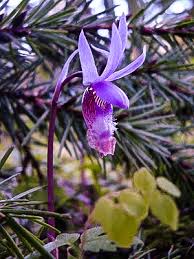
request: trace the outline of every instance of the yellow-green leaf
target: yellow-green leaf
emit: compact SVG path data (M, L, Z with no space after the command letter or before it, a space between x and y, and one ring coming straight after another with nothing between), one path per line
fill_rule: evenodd
M126 209L129 214L133 216L139 218L137 219L142 220L147 216L148 212L148 206L144 199L139 193L131 191L132 190L127 189L122 191L121 191L118 197L118 199L121 205Z
M106 231L107 229L108 224L109 226L109 221L111 217L112 211L114 204L114 202L110 199L107 197L101 197L97 202L91 216L93 220L99 223L104 227L102 228Z
M150 198L149 197L155 189L156 187L156 182L154 177L149 172L146 168L141 168L141 169L136 172L135 172L133 180L134 180L134 184L137 190L139 190L146 198Z
M98 201L92 213L92 218L97 222L101 224L103 229L107 234L108 238L116 243L118 246L123 247L129 247L133 242L134 237L137 232L139 224L139 220L135 217L128 214L126 210L121 206L119 204L115 204L112 200L107 197L103 197L98 200Z
M179 213L175 203L173 199L169 196L165 194L160 193L159 191L155 191L150 202L151 211L155 217L157 217L162 223L167 225L171 227L174 230L176 230L178 226L178 221Z
M158 187L162 190L176 197L180 197L181 193L179 189L171 182L167 179L163 177L158 177L156 180Z
M112 240L119 246L122 247L129 247L133 242L135 236L137 232L139 225L139 221L134 217L129 215L123 208L118 205L117 205L112 208L112 211L111 216L107 230L107 236Z

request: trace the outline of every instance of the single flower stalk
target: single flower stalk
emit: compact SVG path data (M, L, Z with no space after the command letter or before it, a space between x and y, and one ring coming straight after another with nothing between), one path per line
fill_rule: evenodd
M80 77L82 73L78 72L70 75L68 75L69 66L73 59L76 55L78 52L78 50L75 50L69 57L65 63L61 73L60 74L56 84L55 90L52 99L50 111L49 127L48 134L48 139L47 160L47 168L48 190L48 211L53 212L54 212L54 178L53 161L54 159L53 154L54 149L53 145L54 141L55 123L57 114L57 104L62 90L64 86L74 78L76 77ZM48 234L48 239L51 243L55 238L55 233L54 231L49 229ZM54 227L55 227L55 220L52 216L52 218L48 218L48 224ZM53 250L53 254L57 259L58 257L56 248L54 252Z
M113 105L123 109L129 109L129 102L128 98L124 92L112 82L130 74L142 65L146 56L146 50L144 46L143 52L135 61L120 70L116 71L122 60L127 40L127 27L126 18L123 14L120 19L118 29L114 23L112 26L112 34L109 52L93 47L97 51L98 51L108 59L104 70L100 76L98 73L91 50L83 31L82 30L79 37L78 46L79 54L83 76L83 85L87 87L85 90L82 101L82 109L83 115L87 128L87 139L90 147L98 151L102 157L109 154L114 155L116 141L114 134L116 129L115 125L116 125L113 115Z

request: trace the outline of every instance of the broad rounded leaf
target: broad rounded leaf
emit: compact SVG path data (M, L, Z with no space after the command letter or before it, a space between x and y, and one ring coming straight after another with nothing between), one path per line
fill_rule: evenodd
M181 195L181 193L179 189L171 182L167 179L163 177L157 177L156 181L159 188L164 191L176 197L180 197Z
M156 187L156 183L155 179L149 172L146 168L141 168L141 169L136 172L135 171L134 178L134 184L137 189L137 190L141 191L142 194L147 198L149 198L153 191L154 191Z
M173 199L169 196L165 194L160 193L159 191L155 191L153 194L152 198L150 203L151 211L155 217L157 217L162 223L167 225L171 227L174 230L176 230L178 226L178 219L179 213L175 203Z
M131 190L127 189L122 191L121 191L118 197L118 199L121 205L126 209L129 214L133 216L139 218L137 219L142 220L147 216L148 212L148 208L147 204L144 199L139 193L133 192Z
M131 246L133 242L139 226L139 220L134 217L135 216L130 216L122 207L117 205L112 208L112 214L110 219L107 233L108 237L121 247L125 247L127 248Z
M92 218L97 222L101 224L103 228L110 240L114 241L118 246L123 247L129 247L133 242L134 237L137 232L139 225L139 220L135 217L130 215L123 207L116 204L113 201L106 197L102 197L102 198L98 200L92 214Z
M112 210L114 206L114 205L113 201L106 197L101 197L97 202L91 216L93 220L101 224L102 225L104 230L106 231L109 224L109 219L111 218Z

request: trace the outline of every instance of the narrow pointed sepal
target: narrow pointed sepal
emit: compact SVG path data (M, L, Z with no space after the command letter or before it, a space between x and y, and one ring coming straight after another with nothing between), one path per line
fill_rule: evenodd
M74 51L69 57L65 63L61 72L59 76L57 81L57 85L63 84L62 83L65 79L67 76L69 68L70 63L76 55L77 53L78 55L78 49Z
M121 14L123 15L120 17L118 30L120 35L122 46L122 51L124 52L126 46L127 40L128 29L127 27L126 18L125 14Z
M84 34L83 30L82 30L79 37L78 43L78 47L80 60L83 76L83 83L84 85L88 85L92 82L96 80L98 78L98 74L94 59L93 55L87 40Z
M112 35L111 39L110 50L106 66L103 72L100 76L100 80L104 80L105 79L113 73L117 68L120 62L120 59L122 55L122 45L120 36L117 28L115 24L113 24L112 29Z
M115 72L112 74L107 78L106 77L106 81L113 81L121 78L126 76L130 74L136 70L144 63L146 56L146 46L144 46L143 51L143 53L135 60L127 66L120 70Z
M91 46L93 49L101 54L103 55L101 56L105 56L103 57L108 58L109 54L109 52L103 49L97 47L91 44Z

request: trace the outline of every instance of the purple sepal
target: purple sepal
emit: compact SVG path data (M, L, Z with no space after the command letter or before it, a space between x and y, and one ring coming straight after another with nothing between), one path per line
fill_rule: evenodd
M84 34L83 30L82 30L79 37L78 46L79 53L81 66L83 75L83 83L84 85L88 85L98 78L99 77L98 74L97 70L91 50L87 40Z
M126 17L124 14L120 17L118 30L120 35L122 46L122 51L124 52L126 46L127 40L127 36L128 30L126 21Z
M135 60L127 66L120 70L115 72L112 74L107 78L105 79L108 81L113 81L121 78L130 74L136 70L144 63L146 55L146 48L144 45L143 52L136 60Z
M65 63L61 72L57 81L57 86L61 84L65 79L67 76L69 68L70 62L72 61L76 54L78 54L78 49L74 51L69 57Z
M117 68L119 64L121 55L122 55L122 45L120 36L117 28L115 24L113 24L112 29L112 35L111 39L110 50L106 66L102 74L100 75L99 80L103 80L105 79L113 73Z

